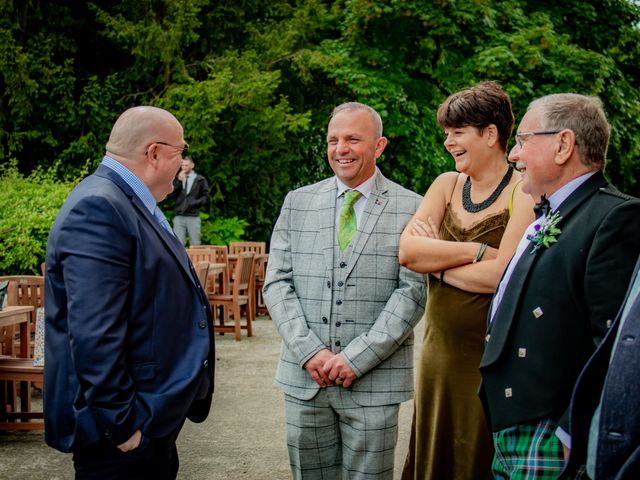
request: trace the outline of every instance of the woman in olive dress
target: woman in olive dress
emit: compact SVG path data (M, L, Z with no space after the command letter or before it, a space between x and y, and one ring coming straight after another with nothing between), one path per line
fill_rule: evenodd
M492 440L477 393L480 382L479 365L483 350L489 303L504 270L526 228L534 219L533 200L520 190L520 175L508 165L506 152L514 121L510 98L496 82L484 82L451 95L439 108L437 118L445 136L444 146L454 159L456 171L442 174L430 186L418 210L402 235L400 243L400 262L411 270L427 274L428 287L425 332L418 370L410 448L402 479L479 480L491 478Z

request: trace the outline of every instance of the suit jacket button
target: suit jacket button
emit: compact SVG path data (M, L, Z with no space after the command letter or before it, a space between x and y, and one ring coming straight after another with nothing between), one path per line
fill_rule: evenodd
M331 282L329 281L327 281L327 287L330 288L331 288Z
M342 304L342 300L339 299L336 301L336 305L340 305Z
M207 324L205 320L203 320L199 321L199 324L198 324L201 329L205 329L207 326Z
M345 264L347 263L343 261L342 262L341 261L339 265L341 268L345 268L347 264Z
M341 281L339 281L338 284L339 287L341 287L345 284Z
M322 317L322 322L326 324L327 322L328 324L328 320L327 317Z
M208 359L204 361L203 364L203 365L205 369L209 367L209 361Z
M104 432L104 436L107 438L111 438L112 434L110 430L108 429L107 428Z
M338 346L338 348L341 344L342 343L338 340L336 341L335 342L335 346Z
M339 321L337 321L335 325L336 327L340 327L341 326L341 322Z

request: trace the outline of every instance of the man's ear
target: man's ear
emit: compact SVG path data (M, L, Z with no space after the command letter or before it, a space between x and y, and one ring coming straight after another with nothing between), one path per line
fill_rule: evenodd
M145 154L147 162L151 165L156 166L158 162L157 151L157 145L155 144L151 144L147 150Z
M386 137L379 137L377 141L376 142L375 153L375 157L376 159L380 157L386 147L388 141Z
M555 157L554 160L557 165L563 165L571 158L574 153L576 147L575 140L575 134L572 130L568 129L563 129L558 135L558 141L556 147Z

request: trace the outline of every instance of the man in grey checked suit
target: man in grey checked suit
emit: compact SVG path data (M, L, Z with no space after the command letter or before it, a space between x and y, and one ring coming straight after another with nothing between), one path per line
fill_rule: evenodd
M375 166L387 143L378 112L365 105L353 102L340 105L332 113L327 136L327 156L335 177L289 192L272 235L264 298L283 341L275 383L285 394L285 413L287 425L287 442L293 477L297 479L392 479L399 404L413 397L413 328L422 316L425 297L423 276L399 266L398 245L400 234L420 203L422 197L386 179ZM346 247L338 243L338 225L345 192L357 189L362 195L354 204L357 230Z

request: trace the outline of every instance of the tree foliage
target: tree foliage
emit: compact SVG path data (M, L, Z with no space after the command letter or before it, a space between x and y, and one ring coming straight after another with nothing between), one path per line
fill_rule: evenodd
M198 171L207 177L212 187L212 203L205 223L229 218L247 222L245 236L254 239L267 239L286 191L331 174L325 160L325 129L332 107L344 101L357 100L370 104L381 113L390 142L380 165L387 176L421 193L438 174L454 165L442 146L442 135L434 119L437 106L453 91L489 78L501 82L512 97L517 118L521 118L530 100L547 93L569 91L602 96L613 128L607 173L622 190L638 195L640 170L640 53L639 6L631 0L541 1L509 0L269 0L95 0L89 3L60 0L3 0L0 5L0 161L15 160L25 176L38 167L51 170L60 180L77 180L99 163L111 125L123 109L144 103L169 108L183 124ZM229 228L237 232L233 219Z

